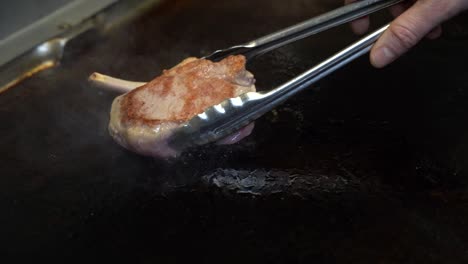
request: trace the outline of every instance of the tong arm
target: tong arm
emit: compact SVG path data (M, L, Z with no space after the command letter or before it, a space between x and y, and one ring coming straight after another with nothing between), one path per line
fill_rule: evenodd
M311 85L369 51L375 42L389 26L388 24L351 45L314 67L282 85L268 92L252 92L246 93L234 98L230 98L218 104L208 108L202 113L195 116L175 131L168 143L175 149L184 149L196 145L201 145L216 141L225 137L237 131L279 105L294 95L310 86Z
M204 58L214 61L218 61L232 55L244 55L249 60L265 53L283 46L310 36L341 25L352 21L356 19L373 13L403 1L404 0L364 0L344 6L329 12L276 32L262 37L244 44L238 45L222 50L218 50Z

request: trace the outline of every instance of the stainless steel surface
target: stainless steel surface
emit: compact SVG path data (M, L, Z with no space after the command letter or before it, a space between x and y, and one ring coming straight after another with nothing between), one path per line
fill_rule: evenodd
M64 49L69 40L93 27L92 21L88 21L59 37L54 38L38 46L22 55L13 61L2 66L0 66L0 94L25 79L40 71L53 67L59 63L63 55Z
M403 1L404 0L364 0L338 8L332 11L303 22L249 42L244 44L238 45L225 49L216 51L205 58L211 60L220 60L230 55L238 54L242 54L250 59L285 45L349 22L361 17L368 15Z
M192 118L180 128L176 132L171 139L171 145L177 149L183 149L196 145L203 145L223 138L235 132L276 107L294 95L338 69L346 65L350 62L368 52L375 42L388 27L390 25L386 25L353 44L321 63L282 85L268 92L250 92L234 98L230 98L218 104L208 108L202 113Z
M105 8L118 1L116 0L104 0L100 1L84 0L73 0L63 4L60 8L52 9L49 14L44 15L35 21L32 21L14 32L0 39L0 48L2 52L0 55L0 66L12 60L18 56L40 44L68 31L69 29L79 25L89 18ZM19 16L23 16L22 10L17 10Z
M117 1L115 0L102 1L97 4L93 1L74 1L50 15L3 40L0 40L0 48L3 51L0 56L0 94L27 78L41 71L57 65L60 61L65 47L70 40L83 33L89 30L94 29L104 32L115 26L120 24L142 13L150 7L161 1L159 0L153 0L139 1L133 0L119 1L119 3L104 11L97 12ZM46 41L37 45L38 41L42 41L46 38ZM32 48L25 52L26 48Z
M0 40L20 30L59 9L68 3L72 2L74 0L44 0L40 1L28 0L17 0L13 1L0 1Z

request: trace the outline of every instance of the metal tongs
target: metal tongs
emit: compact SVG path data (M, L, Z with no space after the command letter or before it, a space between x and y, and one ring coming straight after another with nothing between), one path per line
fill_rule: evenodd
M388 24L370 34L298 76L274 89L267 92L249 92L234 98L230 98L218 104L208 108L202 113L195 116L176 130L169 140L170 146L178 150L182 150L189 147L210 143L221 139L239 130L279 105L294 95L357 58L369 52L375 42L388 27ZM257 56L285 45L307 37L341 25L391 6L404 0L363 0L353 4L347 5L306 21L244 44L217 51L205 58L214 61L218 61L228 56L243 54L249 61Z

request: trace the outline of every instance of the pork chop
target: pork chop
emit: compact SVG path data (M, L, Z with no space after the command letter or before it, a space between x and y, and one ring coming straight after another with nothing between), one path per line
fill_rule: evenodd
M228 98L237 96L244 93L255 91L255 80L253 74L247 71L245 67L246 59L241 55L227 57L219 62L213 62L205 59L187 58L175 67L165 71L153 80L115 98L112 104L110 116L109 132L116 142L127 149L142 155L157 157L173 157L178 155L180 150L173 149L168 145L167 141L173 131L186 121L205 110L206 108L219 103ZM249 135L253 128L253 123L232 136L221 141L222 144L232 144Z

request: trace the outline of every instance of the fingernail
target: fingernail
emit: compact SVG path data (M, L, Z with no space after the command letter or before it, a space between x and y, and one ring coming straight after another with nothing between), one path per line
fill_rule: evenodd
M390 49L385 46L381 47L376 49L376 50L371 57L371 62L375 67L380 68L385 66L394 60L396 56L395 55Z

